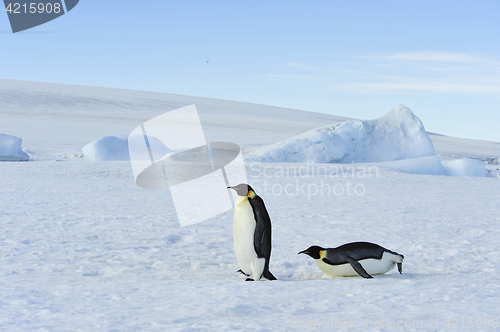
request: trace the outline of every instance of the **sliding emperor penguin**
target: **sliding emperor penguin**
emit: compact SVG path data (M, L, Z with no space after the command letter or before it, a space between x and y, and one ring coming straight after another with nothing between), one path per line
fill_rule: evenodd
M372 275L384 274L392 269L397 264L399 273L402 274L402 264L404 256L384 248L376 244L365 242L355 242L342 245L336 248L330 248L326 249L318 246L312 246L298 254L306 254L312 257L322 271L331 276L354 276L359 275L365 278L373 278Z
M271 221L263 200L255 192L248 184L240 184L229 188L235 190L238 195L234 208L233 231L233 238L236 257L240 268L239 272L247 276L247 281L258 280L264 277L270 280L277 280L269 270L269 266L271 251Z

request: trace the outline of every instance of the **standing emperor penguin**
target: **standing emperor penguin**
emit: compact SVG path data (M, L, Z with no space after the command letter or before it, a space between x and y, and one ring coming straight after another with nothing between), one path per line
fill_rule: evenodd
M269 270L269 266L271 251L271 221L263 200L255 192L248 184L241 184L229 188L235 190L238 195L234 208L233 231L233 237L235 252L240 269L239 271L248 277L247 281L260 280L263 276L269 280L277 280Z

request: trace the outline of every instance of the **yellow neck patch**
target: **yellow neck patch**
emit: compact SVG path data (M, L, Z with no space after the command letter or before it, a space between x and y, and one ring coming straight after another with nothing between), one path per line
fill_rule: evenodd
M250 190L247 195L247 197L252 198L254 198L256 195L254 191L252 190Z

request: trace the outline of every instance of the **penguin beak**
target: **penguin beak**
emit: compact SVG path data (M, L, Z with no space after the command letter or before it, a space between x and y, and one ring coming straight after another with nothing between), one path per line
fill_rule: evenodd
M237 191L239 189L236 187L232 187L228 186L227 189L232 189Z
M311 254L306 250L302 251L297 254Z

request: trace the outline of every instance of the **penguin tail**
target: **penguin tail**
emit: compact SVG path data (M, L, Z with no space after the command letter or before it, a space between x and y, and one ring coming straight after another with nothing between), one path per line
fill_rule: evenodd
M265 269L263 273L263 277L264 277L269 280L277 280L275 276L268 270L270 269Z
M402 256L401 254L401 262L397 263L399 273L402 274L403 269L402 268L402 261L404 258L403 254Z

